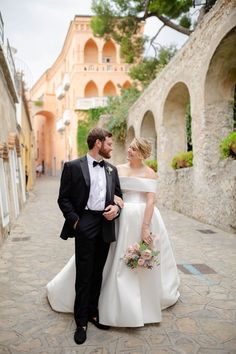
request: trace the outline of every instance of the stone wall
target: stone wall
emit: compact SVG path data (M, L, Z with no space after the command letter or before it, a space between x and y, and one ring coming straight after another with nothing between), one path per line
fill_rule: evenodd
M128 135L131 131L137 136L144 136L152 141L158 161L159 170L158 189L158 199L160 204L183 213L199 220L236 233L236 162L232 160L220 160L219 143L233 128L233 98L236 81L236 1L224 0L218 0L213 8L205 16L184 46L145 91L130 110L128 121ZM185 113L188 102L191 106L192 128L192 138L194 159L192 168L175 171L170 167L171 160L176 153L186 151Z

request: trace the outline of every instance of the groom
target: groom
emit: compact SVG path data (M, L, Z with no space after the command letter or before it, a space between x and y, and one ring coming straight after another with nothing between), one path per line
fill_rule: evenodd
M65 163L61 178L61 182L58 200L58 204L65 218L65 222L61 234L61 238L75 237L75 258L76 268L74 316L77 327L74 335L74 339L77 344L81 344L85 342L88 321L92 322L95 326L101 329L109 329L109 327L99 323L98 304L102 280L102 274L108 253L110 243L115 241L115 226L114 219L119 216L120 208L114 202L114 195L122 197L118 175L116 167L103 160L103 158L109 159L111 157L112 145L112 133L100 128L95 128L89 132L87 139L88 149L87 155L79 159Z

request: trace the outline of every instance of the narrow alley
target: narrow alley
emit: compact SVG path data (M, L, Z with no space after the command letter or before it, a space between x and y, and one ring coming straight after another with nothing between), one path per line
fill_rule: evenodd
M161 212L171 239L181 279L180 298L177 304L163 312L163 321L158 325L148 325L143 328L134 329L126 328L112 328L104 333L90 324L88 328L88 339L84 345L79 346L74 343L73 337L75 326L73 315L57 313L51 310L46 298L45 287L47 283L66 263L74 251L74 240L63 241L58 237L64 219L56 203L58 191L59 180L55 178L41 177L37 181L34 191L30 193L28 200L10 235L1 248L0 255L0 354L36 353L45 354L62 354L91 353L110 354L172 354L176 353L213 354L232 354L236 352L236 236L177 213L162 209Z

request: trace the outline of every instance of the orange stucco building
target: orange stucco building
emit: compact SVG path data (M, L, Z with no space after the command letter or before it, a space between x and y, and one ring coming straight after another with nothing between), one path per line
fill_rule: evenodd
M91 16L76 16L70 24L68 32L61 52L51 68L46 71L36 83L31 90L31 112L33 116L33 120L36 142L36 165L42 163L46 174L56 175L60 172L64 161L70 160L78 157L76 140L78 119L83 119L84 114L88 109L106 105L108 96L120 95L120 87L128 87L132 84L128 74L130 66L121 59L119 52L119 45L111 40L106 42L101 38L94 37L90 26Z

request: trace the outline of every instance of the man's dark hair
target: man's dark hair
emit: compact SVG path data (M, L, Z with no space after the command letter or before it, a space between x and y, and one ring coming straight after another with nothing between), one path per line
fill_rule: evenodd
M112 137L112 133L102 128L93 128L89 133L87 137L87 142L89 150L91 150L94 146L97 139L101 141L101 142L105 141L106 137Z

